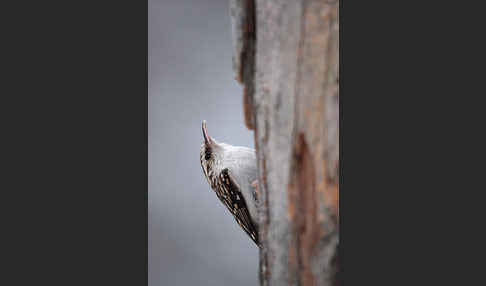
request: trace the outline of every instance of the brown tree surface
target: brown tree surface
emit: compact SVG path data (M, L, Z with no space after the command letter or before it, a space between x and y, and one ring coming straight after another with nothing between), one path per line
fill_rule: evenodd
M230 0L233 32L234 55L233 62L237 78L244 86L244 96L245 121L249 129L255 130L255 139L258 161L260 204L260 239L262 243L260 254L260 275L261 285L337 285L336 276L338 270L337 251L339 244L339 197L338 192L339 170L339 36L338 1L310 0Z

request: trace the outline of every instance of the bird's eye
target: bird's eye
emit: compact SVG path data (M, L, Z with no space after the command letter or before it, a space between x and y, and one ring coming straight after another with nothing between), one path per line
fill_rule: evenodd
M205 160L209 160L211 157L211 153L207 152L205 154Z

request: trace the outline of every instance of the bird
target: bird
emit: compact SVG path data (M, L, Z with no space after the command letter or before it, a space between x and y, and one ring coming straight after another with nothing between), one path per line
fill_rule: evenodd
M260 247L258 232L257 208L258 200L258 187L257 172L256 153L254 149L238 146L234 146L224 143L220 143L208 135L205 119L202 123L203 142L200 149L200 160L203 172L211 188L216 194L220 201L225 205L241 228L245 231L257 246Z

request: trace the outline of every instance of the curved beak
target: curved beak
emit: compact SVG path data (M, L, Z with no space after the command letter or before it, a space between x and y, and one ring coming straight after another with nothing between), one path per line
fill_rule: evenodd
M206 126L206 122L207 121L203 120L202 125L202 129L203 135L205 142L206 145L210 145L212 142L212 140L210 136L208 135Z

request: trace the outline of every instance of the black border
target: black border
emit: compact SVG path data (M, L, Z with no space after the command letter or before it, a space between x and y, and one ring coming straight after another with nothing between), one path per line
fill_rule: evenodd
M6 75L1 85L3 122L7 126L1 130L5 153L2 159L6 172L2 177L3 205L2 210L8 222L2 226L3 245L7 248L2 254L7 266L1 277L9 281L1 284L31 285L30 283L56 285L148 285L147 236L147 66L148 9L147 0L137 1L94 1L72 2L27 1L1 4L6 31L2 33L3 57L2 66Z

